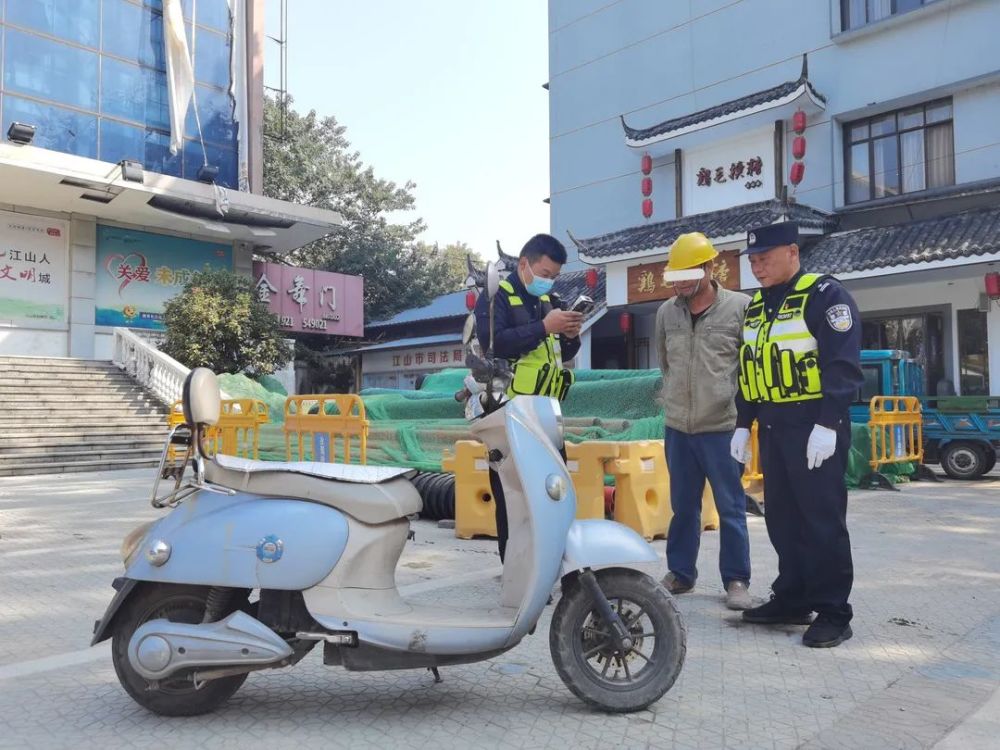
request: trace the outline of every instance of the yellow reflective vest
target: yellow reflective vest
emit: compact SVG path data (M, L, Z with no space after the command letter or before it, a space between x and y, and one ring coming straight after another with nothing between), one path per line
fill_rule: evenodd
M756 291L746 312L743 329L743 343L740 350L740 367L739 384L743 397L749 402L791 403L822 398L818 343L807 327L805 313L809 298L816 285L824 276L820 274L803 274L786 295L773 319L768 320L761 290Z
M534 349L518 358L513 364L513 378L507 392L508 397L519 395L539 395L550 396L561 400L565 398L574 380L573 372L563 367L559 339L556 334L547 334L540 344ZM513 286L508 280L500 281L500 288L505 295L510 306L513 319L518 326L533 322L522 300L517 294ZM552 309L551 298L547 294L540 297L542 319Z

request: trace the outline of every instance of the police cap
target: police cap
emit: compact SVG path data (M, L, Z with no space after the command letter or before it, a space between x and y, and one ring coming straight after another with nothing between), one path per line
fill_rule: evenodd
M747 236L747 247L743 254L752 254L765 252L774 248L798 243L799 228L796 222L782 222L750 229Z

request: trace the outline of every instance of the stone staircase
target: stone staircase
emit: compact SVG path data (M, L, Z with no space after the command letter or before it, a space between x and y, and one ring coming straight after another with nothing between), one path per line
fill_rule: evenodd
M78 359L10 356L0 358L0 477L7 476L153 467L158 463L167 432L165 407L151 397L137 384L108 361Z

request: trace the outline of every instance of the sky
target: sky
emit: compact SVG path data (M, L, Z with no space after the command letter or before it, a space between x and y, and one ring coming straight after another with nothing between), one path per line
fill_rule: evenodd
M515 254L532 234L549 231L548 194L548 95L541 85L547 81L547 2L536 0L288 0L288 89L298 111L332 115L347 128L346 137L379 177L399 183L415 182L416 210L402 216L423 218L428 228L420 239L444 245L458 240L466 242L484 258L495 258L495 243L499 238L506 252ZM278 46L268 40L265 52L265 84L278 85ZM267 34L278 37L280 0L267 0Z

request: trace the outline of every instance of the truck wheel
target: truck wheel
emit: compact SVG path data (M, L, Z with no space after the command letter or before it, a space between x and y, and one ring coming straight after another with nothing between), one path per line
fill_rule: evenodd
M983 473L985 474L991 472L995 468L997 461L997 457L995 451L991 449L987 451L985 468Z
M987 471L987 458L982 448L974 443L962 441L954 441L944 446L941 455L941 465L948 476L954 479L965 480L975 479L981 476Z

